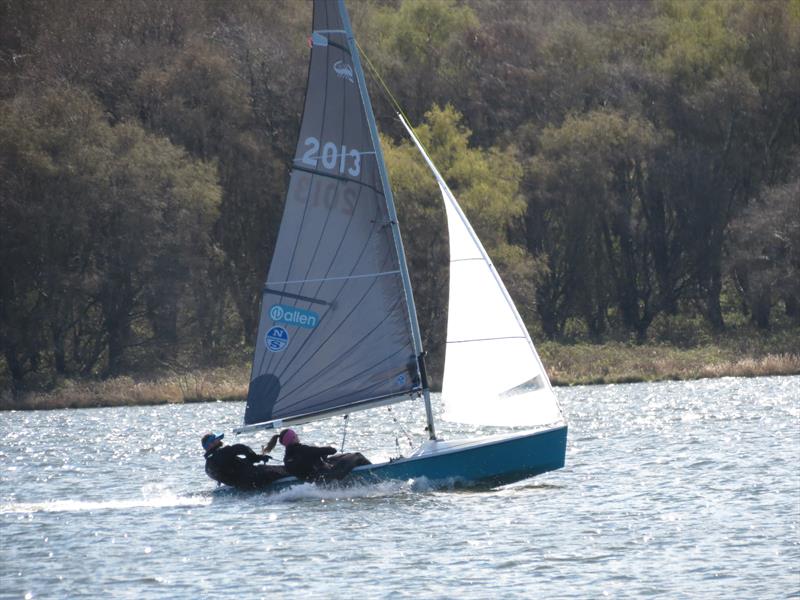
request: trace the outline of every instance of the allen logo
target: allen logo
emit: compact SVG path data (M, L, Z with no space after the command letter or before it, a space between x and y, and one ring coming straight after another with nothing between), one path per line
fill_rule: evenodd
M299 327L312 329L316 327L319 321L319 315L315 312L285 305L276 304L272 306L269 311L269 317L275 322L291 325Z

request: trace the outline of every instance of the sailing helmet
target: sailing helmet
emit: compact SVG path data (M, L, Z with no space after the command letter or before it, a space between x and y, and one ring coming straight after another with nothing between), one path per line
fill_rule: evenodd
M292 444L298 441L298 437L296 433L291 429L284 429L279 435L279 441L283 446L287 446Z
M207 451L218 441L224 438L224 433L217 435L213 433L208 433L203 435L201 439L202 446L205 451Z

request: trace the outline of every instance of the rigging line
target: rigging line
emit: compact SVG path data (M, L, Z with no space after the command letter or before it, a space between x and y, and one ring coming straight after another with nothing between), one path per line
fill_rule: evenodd
M352 38L357 47L361 56L363 56L372 73L379 82L383 92L388 97L391 104L404 121L407 127L415 134L417 134L408 116L403 110L401 106L376 68L355 37Z
M394 423L399 427L401 431L405 436L409 444L409 448L413 449L414 443L412 438L409 432L405 426L397 419L391 406L386 409L391 413ZM395 437L396 445L399 454L401 454L400 449L399 442L399 438L397 435Z
M371 61L355 37L352 37L359 51L361 56L363 56L372 73L380 84L385 95L389 98L390 102L396 111L404 117L407 123L411 123L398 102L376 68Z
M345 442L346 438L347 428L349 414L345 414L343 418L343 430L342 441L339 448L339 452L342 453L344 452Z
M321 410L309 411L290 416L279 417L253 424L268 424L273 427L278 423L303 419L304 423L317 419L317 417L326 418L343 414L347 409L356 410L362 410L393 403L386 400L398 399L394 403L405 401L399 399L409 395L408 389L397 393L391 393L378 395L345 405L323 408ZM338 411L331 415L331 411ZM372 385L370 389L377 386Z

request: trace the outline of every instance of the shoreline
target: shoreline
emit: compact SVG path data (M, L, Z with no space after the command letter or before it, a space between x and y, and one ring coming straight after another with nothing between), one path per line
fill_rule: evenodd
M757 356L730 357L717 347L695 348L682 350L671 347L648 346L632 347L621 344L608 344L601 346L579 344L571 346L544 344L540 352L553 386L596 385L664 381L684 381L710 378L735 377L787 376L800 374L800 354L780 353ZM0 397L0 411L19 410L54 410L68 408L89 408L123 406L142 406L206 402L245 401L249 376L249 366L239 366L208 369L138 378L123 376L103 381L91 380L83 381L65 380L55 390L24 392L15 400L7 390Z

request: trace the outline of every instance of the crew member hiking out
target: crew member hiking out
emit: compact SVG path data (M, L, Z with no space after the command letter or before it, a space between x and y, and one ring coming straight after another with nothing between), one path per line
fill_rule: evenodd
M288 476L287 470L281 466L269 466L265 464L254 464L259 462L266 463L270 458L265 451L260 455L244 444L237 444L226 446L221 441L225 434L216 435L211 432L203 436L201 441L205 454L205 471L210 478L220 483L242 490L255 490L265 488L278 479Z
M318 447L301 444L298 435L291 429L285 429L278 435L273 436L265 448L268 453L274 447L277 440L285 447L284 464L287 471L299 479L310 482L324 482L342 479L357 466L372 464L360 452L336 454L336 449L332 447Z

